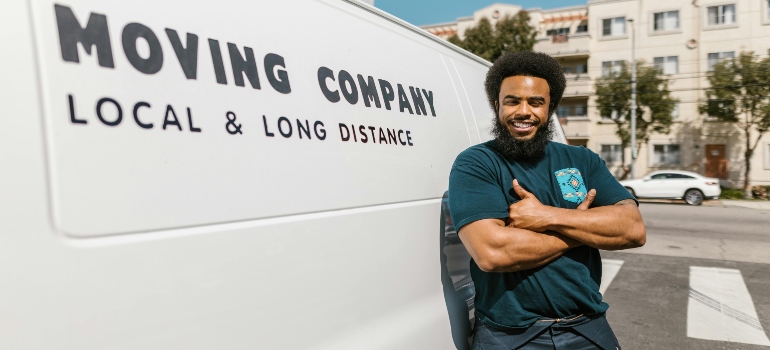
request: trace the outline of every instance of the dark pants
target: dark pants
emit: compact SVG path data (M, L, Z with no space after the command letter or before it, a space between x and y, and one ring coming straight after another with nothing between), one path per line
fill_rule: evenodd
M607 350L620 350L620 346L604 315L593 315L559 320L541 319L529 328L513 329L500 329L477 322L472 350L510 350L514 349L535 350L592 350L596 349Z

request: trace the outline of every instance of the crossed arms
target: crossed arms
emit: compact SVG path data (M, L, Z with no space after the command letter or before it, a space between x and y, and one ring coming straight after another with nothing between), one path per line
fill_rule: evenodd
M543 205L533 194L526 191L514 179L513 188L522 199L509 206L509 216L506 221L499 219L484 219L473 222L462 227L459 232L459 237L480 269L487 272L511 272L531 269L547 264L556 259L569 249L582 245L587 245L602 250L618 250L639 247L646 243L646 231L638 208L633 200L623 200L611 206L589 208L597 192L592 189L577 209L564 209Z

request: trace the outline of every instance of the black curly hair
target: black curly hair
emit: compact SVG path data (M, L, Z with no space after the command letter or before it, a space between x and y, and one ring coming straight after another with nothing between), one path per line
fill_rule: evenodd
M512 76L530 76L544 79L548 83L550 90L549 117L553 114L561 99L566 85L566 80L561 66L555 59L548 55L543 53L530 51L521 51L517 52L504 54L496 59L486 76L485 87L489 103L496 116L498 112L495 104L498 100L502 82L505 79Z

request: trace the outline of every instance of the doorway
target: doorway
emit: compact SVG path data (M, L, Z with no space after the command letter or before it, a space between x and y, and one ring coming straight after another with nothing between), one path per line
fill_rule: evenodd
M727 179L728 175L728 162L726 158L726 146L722 144L715 144L713 145L706 145L706 166L705 175L708 177Z

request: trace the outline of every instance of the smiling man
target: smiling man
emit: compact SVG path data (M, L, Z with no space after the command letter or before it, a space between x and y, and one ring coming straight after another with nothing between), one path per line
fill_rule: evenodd
M451 171L449 190L450 213L463 243L471 256L471 274L476 287L476 321L473 349L621 349L605 317L607 307L599 291L602 269L599 249L616 250L642 246L646 239L645 228L635 200L614 178L598 155L585 148L550 142L553 124L549 121L561 98L566 84L560 65L548 55L532 52L518 52L501 56L488 71L485 86L490 105L495 114L493 128L494 140L468 148L457 157Z

